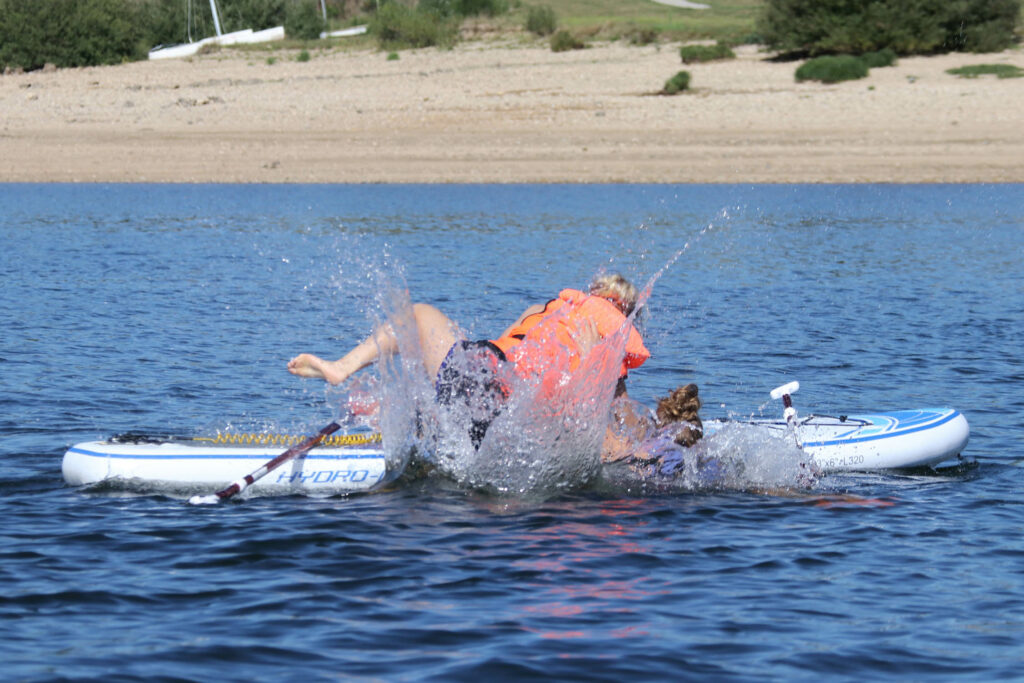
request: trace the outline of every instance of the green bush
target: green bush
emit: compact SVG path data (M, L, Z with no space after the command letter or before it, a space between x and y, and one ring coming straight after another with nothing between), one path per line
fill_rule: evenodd
M767 46L783 53L813 56L828 54L863 54L888 48L899 54L924 54L957 50L980 51L999 51L1011 45L1020 15L1021 0L876 0L865 2L846 0L767 0L758 19L758 28Z
M457 14L464 17L483 15L492 16L497 16L507 13L509 9L509 5L508 0L454 0L454 9Z
M508 0L419 0L416 8L421 12L428 11L442 17L449 17L456 16L465 17L482 15L495 16L508 12L509 7Z
M423 12L427 12L432 13L440 17L453 17L456 13L455 0L420 0L416 5L416 10Z
M652 28L636 28L628 33L629 42L633 45L644 46L654 43L658 40L659 34L657 30Z
M586 46L566 30L558 30L552 37L550 41L550 47L553 52L561 52L582 49Z
M302 0L288 5L285 15L284 26L287 37L302 40L309 40L318 39L326 29L319 3L312 0Z
M149 0L139 5L141 24L144 28L144 41L148 48L185 42L188 37L187 19L184 5L180 3L168 3L157 0ZM202 37L214 33L212 18L198 11L192 18L193 37Z
M862 59L848 55L818 57L807 61L798 68L795 76L797 81L815 80L825 83L832 83L863 78L868 75L869 69Z
M964 78L976 78L983 75L994 75L1000 78L1011 78L1024 77L1024 70L1014 65L1006 64L983 64L979 65L966 66L947 70L947 73Z
M528 11L525 26L527 31L539 36L545 36L553 34L557 27L557 19L554 10L549 6L531 6Z
M888 47L879 51L866 53L859 56L869 68L879 68L892 66L897 63L897 56L895 52Z
M1010 47L1015 41L1015 34L1021 14L1021 0L958 0L950 3L950 11L943 24L946 34L945 51L962 51L980 53L998 52Z
M245 29L261 30L285 24L287 14L285 0L230 0L232 1L218 3L221 9L221 19L224 24L223 30L230 31Z
M413 9L397 2L387 2L380 7L370 24L370 30L377 38L379 46L386 50L435 46L447 48L453 46L458 40L458 23L449 17L443 16L434 11Z
M361 4L366 4L376 6L375 0L362 0L362 2L355 0L325 0L326 9L329 19L342 20L354 16L362 11Z
M714 45L689 45L683 46L680 50L681 61L685 64L697 63L727 59L732 59L736 56L732 49L721 43L717 43Z
M138 6L141 19L139 24L143 29L147 46L176 44L215 35L215 26L208 2L192 2L190 10L186 13L186 3L176 0L128 0ZM291 6L304 2L319 6L318 0L232 0L219 3L222 32L231 32L243 29L261 30L286 24L286 13L291 10Z
M0 66L20 67L27 70L37 69L48 63L61 67L72 67L120 63L124 61L144 58L146 54L145 34L141 25L143 17L139 3L128 0L50 0L44 3L37 0L0 0Z
M689 89L690 75L688 71L680 71L671 78L667 80L662 89L661 94L668 95L674 95Z

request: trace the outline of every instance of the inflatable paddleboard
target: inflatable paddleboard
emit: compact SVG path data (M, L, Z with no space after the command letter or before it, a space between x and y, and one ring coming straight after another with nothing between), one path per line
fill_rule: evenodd
M791 382L771 391L772 399L781 399L785 408L782 420L756 419L739 421L774 437L787 431L824 473L916 468L935 465L959 455L969 440L969 426L965 417L953 408L923 409L842 416L812 415L798 418L791 395L799 389L799 382ZM223 434L208 438L156 438L129 434L106 441L82 443L71 447L64 456L62 470L67 484L83 485L114 481L153 487L191 488L206 487L213 492L256 470L307 437L266 434ZM387 465L380 434L364 430L346 434L331 434L322 440L319 446L273 470L250 486L255 490L331 494L371 489L386 479ZM708 420L703 427L709 434L737 420Z
M936 408L841 416L812 415L794 419L792 424L786 420L752 420L739 422L778 432L791 432L805 451L812 456L822 472L865 471L933 466L955 457L961 453L969 440L969 426L965 417L954 408ZM726 420L711 420L705 424L705 431L711 432L730 422Z
M940 408L842 416L812 415L796 419L794 427L785 420L710 420L704 423L708 434L731 422L751 425L773 434L795 431L795 437L824 473L914 468L935 465L960 455L970 436L966 418L954 409ZM262 443L218 443L218 439L125 438L81 443L70 448L64 456L62 470L65 481L74 486L113 482L159 489L207 489L212 492L246 474L280 454L287 445L274 438L261 438ZM386 456L376 433L338 436L344 441L314 448L306 456L289 462L252 484L253 491L264 493L336 494L372 489L387 478Z
M218 439L151 439L132 437L82 443L72 446L63 457L62 472L66 483L76 486L109 482L134 487L177 490L207 490L213 492L256 469L281 453L287 446L274 439L263 439L264 443L217 443ZM305 455L285 463L254 483L250 488L255 493L295 493L327 495L371 489L384 480L387 472L385 455L378 435L347 435L352 443L316 447Z

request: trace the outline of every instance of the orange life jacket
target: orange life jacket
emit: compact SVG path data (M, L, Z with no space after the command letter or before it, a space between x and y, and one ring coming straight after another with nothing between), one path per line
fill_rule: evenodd
M527 317L521 323L493 342L515 363L518 374L524 376L544 374L548 369L560 367L573 371L580 365L580 348L573 338L581 321L589 319L595 323L599 335L603 338L619 333L628 326L626 345L621 367L620 377L625 377L629 369L638 367L651 356L640 335L616 306L607 299L572 289L564 289L559 293L559 297L548 302L543 310Z

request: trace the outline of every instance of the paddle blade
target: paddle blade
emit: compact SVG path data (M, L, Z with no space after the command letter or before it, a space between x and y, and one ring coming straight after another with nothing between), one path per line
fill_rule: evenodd
M771 391L770 394L771 398L776 400L784 396L794 394L799 388L799 382L795 381L776 388Z

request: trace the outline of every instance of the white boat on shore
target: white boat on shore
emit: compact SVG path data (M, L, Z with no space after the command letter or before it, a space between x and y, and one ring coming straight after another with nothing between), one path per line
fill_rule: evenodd
M151 60L187 57L197 54L204 46L211 45L226 46L240 44L251 44L283 40L285 36L284 26L279 26L257 31L247 29L225 34L210 37L194 42L170 46L159 46L149 51L148 55Z
M152 60L189 57L195 55L203 48L211 45L224 46L240 44L251 44L276 41L284 39L285 31L283 26L279 26L257 31L246 29L223 34L218 10L215 0L210 0L210 6L216 34L206 38L177 45L165 46L161 45L149 50L148 57ZM191 15L191 5L189 0L189 15Z
M210 0L211 11L217 35L177 45L159 45L149 51L148 58L152 60L183 58L197 55L205 46L225 46L241 44L252 44L284 40L286 34L283 25L256 31L245 29L228 33L222 33L220 19L215 0ZM320 34L320 39L364 35L368 29L368 25L359 25ZM326 7L321 3L325 25L326 23Z
M333 37L348 37L365 34L368 30L368 25L364 24L328 32L323 32L319 35L321 39Z

